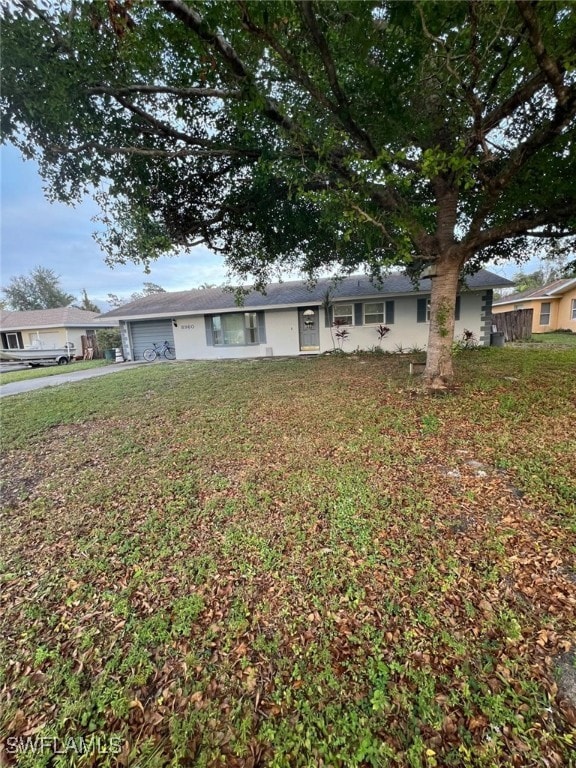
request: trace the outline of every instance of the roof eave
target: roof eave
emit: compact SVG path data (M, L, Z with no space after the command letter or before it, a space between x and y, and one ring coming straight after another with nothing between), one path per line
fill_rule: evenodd
M563 293L574 286L576 286L576 278L572 278L566 283L546 293L547 296L553 296L554 294Z

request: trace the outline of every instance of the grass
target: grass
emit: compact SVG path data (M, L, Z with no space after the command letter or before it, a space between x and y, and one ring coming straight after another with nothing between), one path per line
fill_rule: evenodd
M106 360L93 360L89 361L74 362L67 366L63 366L53 365L14 371L7 370L0 373L0 385L31 379L39 378L77 371L95 368L108 364Z
M132 369L95 380L5 399L2 404L3 435L0 587L0 728L6 752L21 766L333 766L566 766L574 764L574 716L557 702L553 660L576 643L576 462L576 445L569 415L576 407L576 350L510 349L460 353L457 392L443 399L420 395L398 356L338 356L306 360L185 363ZM56 740L34 751L40 737Z
M548 332L550 333L533 334L531 338L531 342L547 344L566 347L576 347L576 333L556 332Z

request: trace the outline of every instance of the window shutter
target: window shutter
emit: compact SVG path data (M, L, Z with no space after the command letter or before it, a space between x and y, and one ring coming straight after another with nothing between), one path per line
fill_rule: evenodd
M333 310L332 306L328 306L325 310L325 327L329 328L332 324L333 320Z
M258 337L259 343L263 344L266 343L265 315L265 312L257 312L258 333Z
M394 301L390 300L385 302L385 324L388 325L394 324L394 318L395 308Z
M427 305L428 298L418 298L417 303L417 323L426 323Z
M459 295L456 297L455 312L455 319L456 321L460 320L460 317L461 299Z
M362 303L354 303L354 325L359 326L363 325L363 307Z
M213 337L212 316L204 316L205 323L206 341L207 346L212 346L214 345L213 341Z

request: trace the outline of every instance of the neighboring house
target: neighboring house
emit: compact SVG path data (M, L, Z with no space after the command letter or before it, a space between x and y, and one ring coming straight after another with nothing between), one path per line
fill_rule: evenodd
M533 309L532 333L541 333L558 330L570 330L576 333L576 277L553 281L545 286L540 288L509 295L494 301L492 310L494 314L523 309Z
M82 353L82 336L91 337L98 328L114 326L118 323L111 321L101 322L99 313L86 311L73 307L62 307L52 309L21 311L12 311L2 310L0 314L0 329L1 345L3 349L22 349L39 346L46 349L61 348L72 344L76 355Z
M245 295L242 306L236 305L234 293L220 288L158 293L137 300L106 313L101 319L120 320L125 358L135 360L141 359L146 348L166 340L174 346L177 359L207 359L310 354L326 352L335 348L335 323L347 329L349 335L343 344L343 350L368 349L379 346L378 327L383 324L391 329L382 342L382 349L391 351L426 346L428 337L430 279L421 280L418 290L404 274L391 274L380 284L373 283L365 276L350 276L335 282L331 279L320 279L313 286L303 280L270 284L264 294L252 291ZM472 332L480 345L490 344L493 288L509 286L512 282L482 269L463 284L456 306L456 337L460 337L465 329ZM330 304L326 308L326 294L330 291Z

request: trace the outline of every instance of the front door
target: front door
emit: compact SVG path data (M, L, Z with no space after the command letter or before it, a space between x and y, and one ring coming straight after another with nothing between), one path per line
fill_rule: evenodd
M299 329L300 351L306 352L309 351L319 351L320 346L319 333L319 312L318 308L307 308L305 309L300 309L298 313L299 319Z

